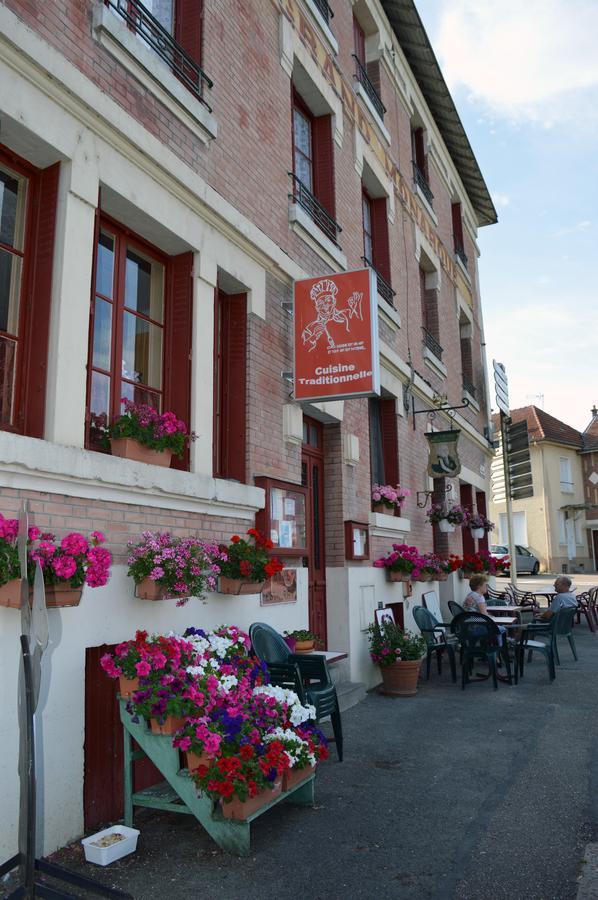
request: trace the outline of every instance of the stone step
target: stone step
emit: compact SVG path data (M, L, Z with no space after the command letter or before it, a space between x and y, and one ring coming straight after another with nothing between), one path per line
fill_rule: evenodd
M366 695L366 687L364 683L359 682L343 681L336 685L338 699L341 712L345 711L365 699Z

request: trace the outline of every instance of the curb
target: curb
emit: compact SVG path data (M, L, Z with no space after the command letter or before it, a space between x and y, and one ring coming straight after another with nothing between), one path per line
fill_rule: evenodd
M578 890L576 896L576 900L598 900L598 843L587 844L583 854L581 872L578 882Z

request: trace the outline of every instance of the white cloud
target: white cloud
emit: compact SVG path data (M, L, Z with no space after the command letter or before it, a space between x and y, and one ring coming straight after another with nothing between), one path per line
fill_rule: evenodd
M598 3L594 0L524 0L442 0L443 7L434 9L439 18L434 44L449 88L464 86L474 100L481 101L490 114L513 120L532 120L545 127L573 119L587 122L592 115L596 121L598 106L598 54L595 49L598 32Z
M496 207L507 207L510 203L510 197L506 194L499 192L492 192L492 199Z
M575 233L582 232L590 228L592 224L590 220L583 220L578 222L574 225L569 227L565 227L556 231L552 236L556 238Z

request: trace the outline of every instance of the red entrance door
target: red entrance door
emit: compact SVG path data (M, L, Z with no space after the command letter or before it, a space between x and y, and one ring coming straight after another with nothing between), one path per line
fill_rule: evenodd
M317 421L304 417L303 424L302 469L302 485L308 488L308 556L306 561L308 570L309 628L326 646L327 640L324 522L324 467L323 444L323 426Z

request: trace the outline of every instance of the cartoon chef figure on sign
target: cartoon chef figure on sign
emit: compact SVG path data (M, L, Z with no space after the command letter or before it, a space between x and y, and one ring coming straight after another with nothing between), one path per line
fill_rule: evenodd
M355 292L348 298L348 308L342 309L337 309L336 302L336 296L338 292L338 287L331 279L322 279L313 286L310 292L310 297L315 302L316 318L305 327L302 333L302 340L304 345L309 345L309 352L313 351L321 338L325 336L329 348L334 348L336 344L329 330L330 323L344 324L346 332L350 333L350 320L355 317L362 321L362 292Z

